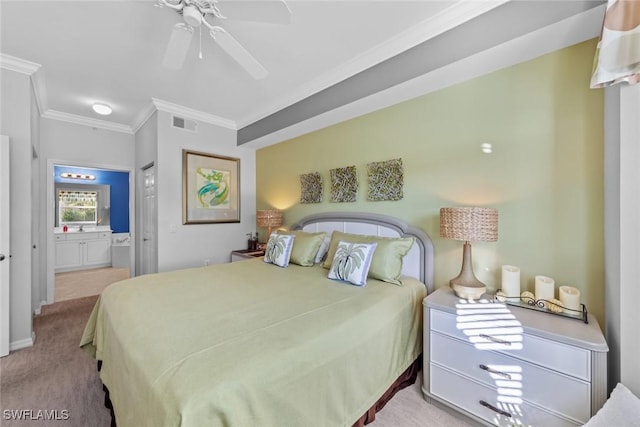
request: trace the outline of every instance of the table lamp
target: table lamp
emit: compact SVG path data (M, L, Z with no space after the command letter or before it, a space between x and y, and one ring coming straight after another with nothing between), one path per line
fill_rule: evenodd
M486 290L486 286L475 277L472 266L470 241L482 241L493 242L498 240L498 214L497 209L477 207L440 208L440 236L447 238L464 241L462 267L459 275L450 280L450 285L457 296L466 299L478 299Z
M268 230L267 238L266 241L268 241L271 231L273 227L278 227L282 226L283 222L283 212L278 210L258 210L256 213L257 225L260 227L266 227Z

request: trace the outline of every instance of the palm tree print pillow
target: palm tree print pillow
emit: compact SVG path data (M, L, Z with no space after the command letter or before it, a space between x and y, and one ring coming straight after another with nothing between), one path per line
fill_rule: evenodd
M352 243L341 241L338 244L327 278L344 281L359 286L365 286L368 273L377 243Z
M264 260L265 262L277 265L281 267L287 267L289 263L293 243L295 236L293 235L284 235L274 233L273 232L269 238L265 252Z

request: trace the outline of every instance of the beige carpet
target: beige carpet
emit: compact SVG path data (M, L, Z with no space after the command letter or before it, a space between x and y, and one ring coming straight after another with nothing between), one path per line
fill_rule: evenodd
M99 295L105 287L112 283L129 278L129 268L117 268L107 267L100 268L58 273L55 274L55 283L54 302L62 301L94 295Z
M37 338L33 347L12 352L9 356L0 359L0 426L34 427L59 426L88 427L107 427L110 423L110 413L104 406L104 396L94 360L78 347L81 335L97 296L59 302L42 308L42 313L34 318L34 328ZM379 427L463 427L467 424L423 400L419 380L414 385L397 393L369 426ZM17 421L5 419L6 411L30 410L29 417L36 417L41 410L62 418L56 421L36 420Z

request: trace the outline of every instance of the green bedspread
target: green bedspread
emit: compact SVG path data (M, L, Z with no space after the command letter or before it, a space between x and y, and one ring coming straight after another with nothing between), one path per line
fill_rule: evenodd
M268 427L351 426L382 394L419 354L422 348L422 300L426 294L425 286L416 280L403 277L403 287L371 279L364 288L326 279L327 269L292 265L282 268L255 259L246 261L137 277L111 285L101 295L86 326L80 345L103 362L100 377L109 390L119 427L166 426L200 427L207 426Z

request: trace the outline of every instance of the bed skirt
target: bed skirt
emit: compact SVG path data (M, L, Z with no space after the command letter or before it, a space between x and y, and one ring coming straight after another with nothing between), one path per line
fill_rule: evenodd
M363 416L354 423L352 427L361 427L370 423L375 420L376 413L383 409L387 402L399 391L415 383L418 374L422 366L422 355L420 355L398 378Z
M367 425L375 420L376 413L383 409L383 408L397 392L415 383L418 374L422 366L422 355L420 355L398 378L385 392L367 412L354 423L352 427L361 427ZM105 406L110 410L111 416L111 427L117 427L114 410L109 395L109 390L103 384L103 389L105 393ZM98 370L100 370L101 364L101 360L98 363Z

